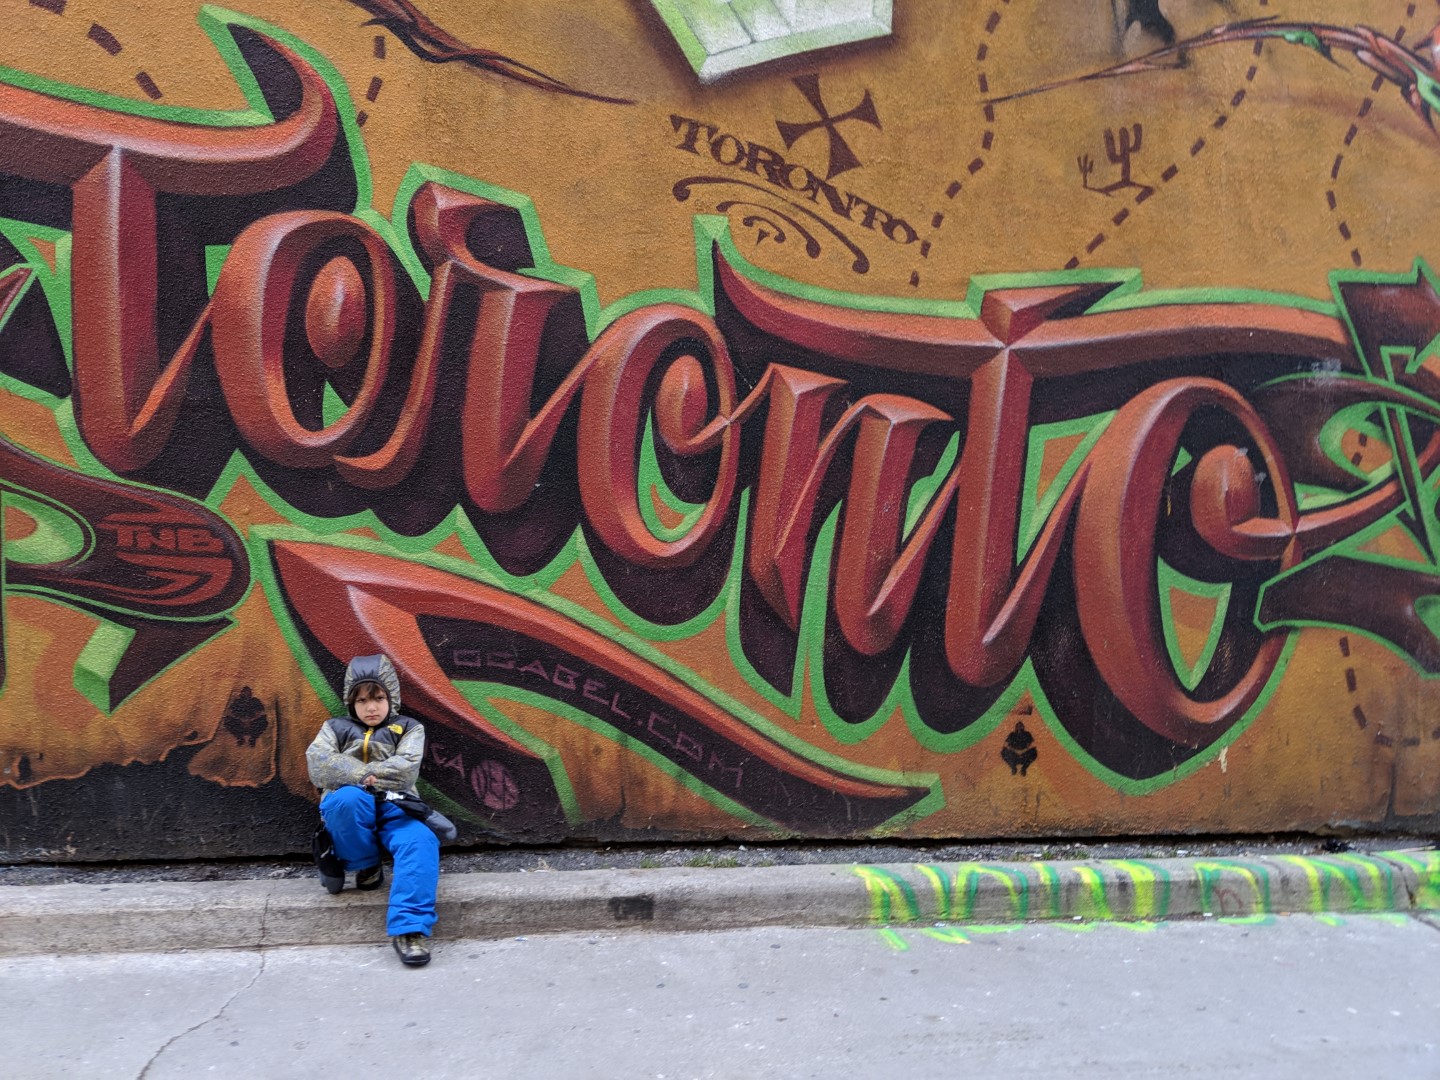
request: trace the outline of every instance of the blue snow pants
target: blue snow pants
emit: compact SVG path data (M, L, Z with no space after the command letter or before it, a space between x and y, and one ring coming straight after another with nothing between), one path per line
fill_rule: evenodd
M351 784L329 793L321 800L320 811L333 840L335 851L347 871L366 870L381 863L380 844L394 859L386 930L391 936L416 932L429 936L434 923L439 869L439 840L429 827L391 803L380 801L368 790ZM378 830L376 820L377 804L380 816Z

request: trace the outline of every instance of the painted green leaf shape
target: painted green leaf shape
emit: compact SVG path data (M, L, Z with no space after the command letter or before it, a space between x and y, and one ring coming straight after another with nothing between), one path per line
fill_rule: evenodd
M1224 625L1231 594L1231 584L1227 582L1212 583L1189 578L1161 559L1156 570L1163 629L1168 654L1181 685L1188 691L1193 691L1204 677L1214 657ZM1192 663L1186 657L1180 641L1173 605L1172 589L1214 601L1215 609L1203 648Z

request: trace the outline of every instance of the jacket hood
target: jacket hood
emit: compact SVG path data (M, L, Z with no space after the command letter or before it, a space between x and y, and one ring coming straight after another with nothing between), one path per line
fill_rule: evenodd
M355 719L355 713L351 701L351 694L356 685L365 682L376 682L384 688L389 698L390 710L388 719L399 713L401 706L401 691L399 678L393 664L388 657L381 654L353 658L347 666L342 687L342 694L348 715Z

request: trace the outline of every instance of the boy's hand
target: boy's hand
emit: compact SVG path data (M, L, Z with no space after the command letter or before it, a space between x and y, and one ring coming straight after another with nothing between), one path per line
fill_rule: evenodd
M374 787L377 779L374 774L368 774L362 781L362 786L369 788Z

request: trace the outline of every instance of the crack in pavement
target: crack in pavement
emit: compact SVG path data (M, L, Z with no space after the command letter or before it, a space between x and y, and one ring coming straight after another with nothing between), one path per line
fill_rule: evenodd
M1411 881L1407 872L1413 872L1413 868L1396 859L1388 857L1385 853L1378 853L1374 858L1381 862L1389 869L1392 881L1398 882L1399 887L1404 890L1405 898L1405 904L1402 910L1408 913L1413 913L1417 909L1418 903L1416 892L1416 884Z
M266 964L266 952L260 949L260 960L258 968L247 983L230 994L220 1007L213 1015L194 1024L185 1030L173 1036L157 1049L137 1076L137 1080L145 1080L151 1069L168 1048L182 1038L218 1020L239 996L253 987L265 970Z
M1400 882L1404 889L1406 894L1406 908L1412 911L1416 908L1416 891L1409 879L1404 874L1404 867L1396 867L1392 861L1390 865L1396 868Z

